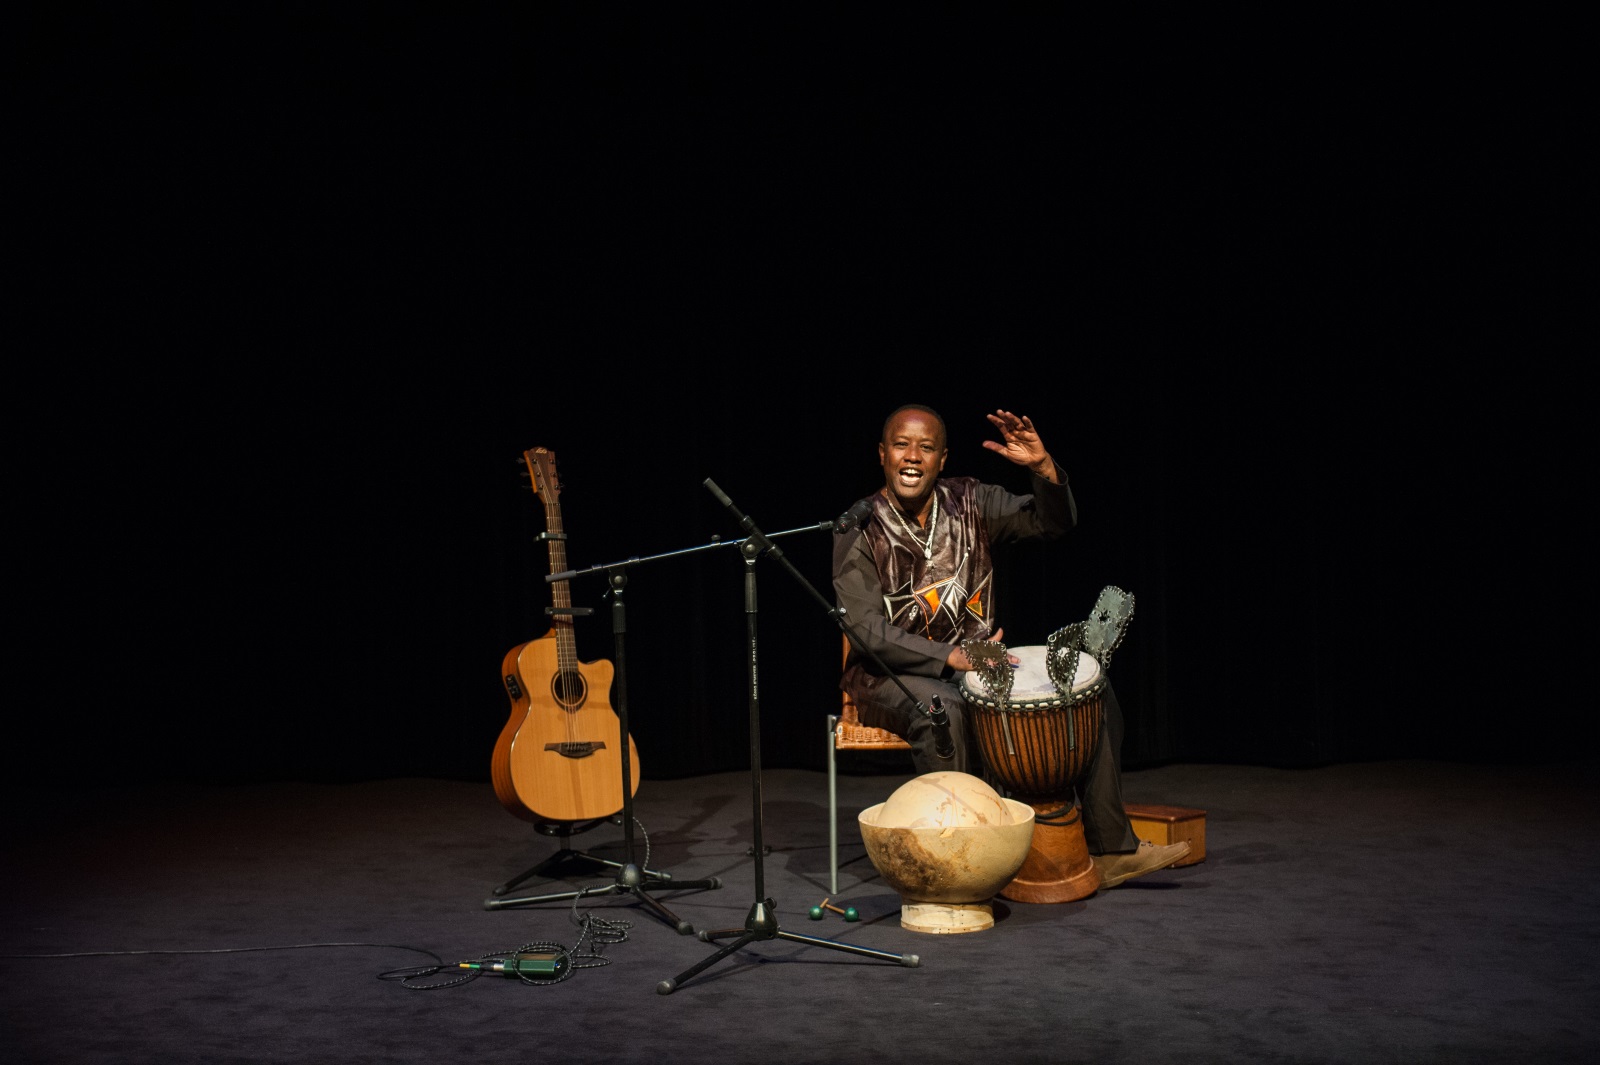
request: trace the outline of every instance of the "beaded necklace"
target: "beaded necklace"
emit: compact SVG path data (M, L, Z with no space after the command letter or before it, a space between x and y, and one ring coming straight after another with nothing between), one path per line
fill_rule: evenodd
M915 543L922 547L925 560L930 560L933 552L933 540L939 512L938 498L935 494L929 520L926 542L919 539L896 506L890 506L902 526Z

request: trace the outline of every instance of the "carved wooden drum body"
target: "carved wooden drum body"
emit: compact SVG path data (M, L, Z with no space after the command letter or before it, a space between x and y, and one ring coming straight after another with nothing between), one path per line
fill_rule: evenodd
M1021 661L1011 671L1009 692L1003 681L986 685L978 669L964 674L962 683L977 743L994 779L1035 810L1035 830L1027 859L1013 880L998 895L1020 902L1049 903L1073 901L1095 894L1101 880L1088 852L1074 792L1093 758L1100 738L1107 678L1097 658L1075 648L1032 645L1008 649Z
M1055 653L1078 656L1069 695L1062 692L1050 672L1046 645L1029 645L1008 649L1021 660L1013 669L1010 693L991 693L976 670L963 674L963 695L972 708L974 734L991 773L1017 797L1033 803L1059 798L1069 803L1075 784L1082 778L1095 751L1101 727L1106 676L1094 656L1068 647ZM1067 673L1058 662L1057 676Z

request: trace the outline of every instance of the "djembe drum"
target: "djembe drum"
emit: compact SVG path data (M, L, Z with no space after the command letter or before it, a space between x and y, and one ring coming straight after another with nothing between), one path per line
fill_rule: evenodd
M973 641L966 648L976 667L962 676L963 695L971 707L974 735L991 774L1011 795L1035 809L1035 830L1028 857L1014 879L998 893L1006 899L1034 903L1063 902L1087 897L1099 889L1100 879L1088 852L1074 793L1096 751L1101 732L1107 676L1096 657L1079 649L1082 625L1059 630L1048 645L1021 646L1008 650L1021 661L1012 667L1002 644Z

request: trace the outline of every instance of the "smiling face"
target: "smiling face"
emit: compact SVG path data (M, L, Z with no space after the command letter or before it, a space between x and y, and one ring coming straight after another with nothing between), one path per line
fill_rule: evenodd
M941 420L929 411L910 409L895 413L886 426L879 447L880 464L884 471L886 487L892 501L906 513L921 521L930 502L937 478L944 466L947 455L945 432Z

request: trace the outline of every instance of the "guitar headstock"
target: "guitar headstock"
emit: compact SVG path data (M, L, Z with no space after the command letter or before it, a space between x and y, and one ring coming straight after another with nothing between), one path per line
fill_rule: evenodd
M559 495L560 487L553 450L544 448L535 448L524 452L524 458L534 482L534 491L545 504L553 504Z

